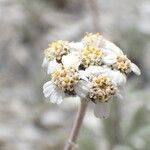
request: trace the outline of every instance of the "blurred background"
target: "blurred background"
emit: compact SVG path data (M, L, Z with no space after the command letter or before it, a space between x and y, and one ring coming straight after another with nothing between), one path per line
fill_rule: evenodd
M150 150L150 88L150 22L150 0L92 0L0 0L0 150L61 150L68 138L74 119L79 101L73 100L66 100L62 105L58 106L52 104L45 99L42 93L42 86L48 79L45 71L41 67L43 56L43 51L47 46L49 42L55 39L59 39L73 41L78 41L83 37L85 32L100 32L107 38L115 43L124 50L128 57L142 69L142 74L139 78L132 73L126 86L126 93L124 101L114 101L111 113L110 118L106 120L97 119L93 114L93 110L89 107L84 121L82 130L79 139L79 150Z

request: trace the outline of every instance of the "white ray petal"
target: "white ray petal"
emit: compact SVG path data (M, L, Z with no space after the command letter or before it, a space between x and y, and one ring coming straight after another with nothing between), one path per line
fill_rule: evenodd
M46 82L43 86L43 89L51 85L52 84L54 84L50 81Z
M131 63L131 70L137 75L141 75L141 71L137 65L133 63Z
M126 76L120 72L116 70L111 70L109 74L108 74L115 83L119 86L121 86L125 84L127 79L126 80Z
M88 81L88 77L87 79L88 75L86 72L86 71L81 70L79 71L80 77L80 78L86 81Z
M105 44L104 48L106 48L113 52L114 53L118 55L123 55L123 53L121 49L113 43L105 39Z
M45 83L43 87L43 91L44 95L46 98L50 96L54 91L56 87L54 84L53 85L51 81L49 82ZM45 85L46 84L46 87Z
M43 90L44 95L46 98L50 96L54 91L56 89L49 87L47 87L47 88Z
M50 84L52 85L45 87L47 88L44 88L43 92L45 97L49 97L50 101L55 104L60 104L63 100L64 96L64 92L59 89L55 84Z
M51 95L50 97L50 101L55 104L56 104L59 97L58 97L56 89Z
M51 89L55 89L56 86L53 84L52 84L44 88L43 89L43 93L47 92L50 88L51 91Z
M103 103L99 103L95 104L94 113L96 117L105 119L109 117L110 112L111 102L105 102Z
M85 71L88 76L93 75L98 75L104 73L105 73L106 70L104 70L106 69L100 66L91 66L89 67L85 70Z
M104 56L108 56L113 55L118 56L116 54L112 52L109 48L101 48L101 50Z
M49 74L53 73L56 69L58 65L59 64L55 61L57 60L53 60L51 61L50 61L48 65L47 74Z
M74 65L77 67L80 65L80 61L79 57L72 53L71 53L67 55L64 55L62 58L62 62L65 67L70 67Z
M117 93L117 96L119 100L123 100L126 99L125 96L125 88L123 87L119 87L119 89Z
M61 104L65 96L65 94L61 89L57 88L56 87L57 95L57 99L56 104Z
M71 49L77 49L78 50L83 48L84 46L82 42L73 42L69 43Z
M104 65L105 64L110 65L115 63L116 61L116 55L110 55L103 58Z
M42 64L43 69L44 68L47 68L49 61L45 56Z
M84 98L88 95L90 87L89 83L85 81L82 80L78 82L74 87L74 89L76 93L79 97Z

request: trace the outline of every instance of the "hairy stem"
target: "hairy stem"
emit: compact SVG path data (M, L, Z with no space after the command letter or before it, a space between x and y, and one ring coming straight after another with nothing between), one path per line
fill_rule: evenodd
M66 143L66 148L65 146L64 150L71 150L75 147L76 143L79 133L83 120L85 115L88 103L89 102L84 101L86 100L81 100L81 103L79 108L77 114L73 127L71 132L70 137L67 144Z

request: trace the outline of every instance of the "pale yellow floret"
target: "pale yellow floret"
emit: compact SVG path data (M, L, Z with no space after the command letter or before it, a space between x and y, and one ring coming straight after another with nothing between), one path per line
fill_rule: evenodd
M130 64L131 62L127 57L126 55L121 55L117 57L116 62L113 66L112 64L113 69L116 69L122 72L123 73L127 74L131 72Z
M45 57L50 58L48 59L53 60L55 57L56 59L56 60L60 61L63 55L69 54L68 53L69 49L69 45L68 41L57 40L55 41L54 41L48 45L48 48L44 50Z
M96 77L93 77L91 81L92 83L92 84L89 97L90 97L90 99L94 102L106 102L110 100L116 93L117 92L117 88L116 86L108 76L104 75L100 75Z
M91 65L101 65L102 63L102 51L98 48L95 46L88 46L90 45L87 46L83 49L81 51L81 56L82 54L81 59L81 65L85 68L89 67Z
M103 38L101 34L99 33L94 34L90 33L87 32L82 40L82 43L85 45L92 45L97 46L101 43L102 44L103 43L102 40Z
M67 68L61 67L63 68L60 68L52 74L52 80L56 85L57 86L63 90L65 92L70 94L74 93L74 88L73 88L78 82L80 80L78 71L73 67Z

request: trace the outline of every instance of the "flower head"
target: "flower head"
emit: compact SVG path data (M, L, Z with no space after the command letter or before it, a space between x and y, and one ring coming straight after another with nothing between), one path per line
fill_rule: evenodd
M96 33L96 34L89 33L87 32L82 40L82 43L85 45L90 45L100 47L102 47L104 43L103 41L103 37L104 36L100 35L100 33Z
M84 68L86 68L92 65L92 66L95 65L101 65L102 63L102 57L103 55L101 50L95 46L93 46L87 45L89 46L85 46L81 51L81 66Z
M135 64L131 62L132 61L128 59L126 55L116 55L112 54L111 56L105 57L105 58L104 62L114 70L114 69L117 70L118 70L124 74L128 75L132 70L135 74L140 75L141 73L139 68Z
M113 83L113 82L110 77L109 77L106 75L100 75L96 77L93 77L91 80L90 96L89 94L89 96L91 100L95 103L103 102L107 102L107 101L111 100L111 98L115 95L117 91L117 87L115 83Z
M118 70L123 73L128 74L131 72L130 63L132 62L125 56L127 55L119 55L121 56L117 56L116 61L112 66L112 68Z
M78 69L79 63L77 55L69 54L67 55L62 57L62 63L57 63L51 71L51 81L46 82L43 87L43 92L45 96L46 97L50 97L50 100L53 104L54 103L60 104L66 96L70 95L71 96L77 96L77 95L83 98L87 96L89 89L88 83L86 77L84 76L82 70L81 73ZM53 96L54 94L56 96ZM54 61L53 63L55 63ZM52 98L53 97L53 100Z
M79 81L80 79L78 70L73 66L68 68L64 68L62 65L61 67L58 67L60 68L56 70L52 75L52 83L53 81L55 85L61 89L61 90L70 95L70 94L74 95L75 94L74 87Z
M48 45L48 48L44 51L45 57L43 62L43 66L47 68L47 72L50 77L50 81L46 82L43 87L43 92L45 97L50 99L52 103L60 104L66 96L77 96L82 99L86 99L90 102L94 103L95 107L94 112L96 117L105 118L109 117L110 110L110 106L111 102L115 96L123 99L123 92L124 86L127 80L127 75L132 71L138 75L141 73L139 68L133 63L127 57L120 48L113 43L107 40L101 35L98 33L94 34L90 33L86 33L85 37L83 38L81 42L71 42L59 40L55 41Z
M60 62L62 58L62 56L68 54L69 50L69 42L67 41L57 40L55 41L54 41L48 45L48 48L44 50L45 57L49 59L50 60L56 59L59 63Z

